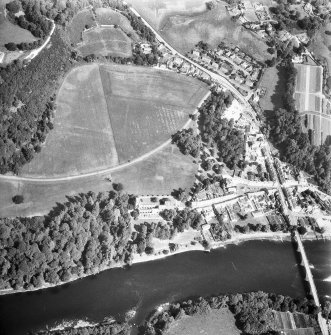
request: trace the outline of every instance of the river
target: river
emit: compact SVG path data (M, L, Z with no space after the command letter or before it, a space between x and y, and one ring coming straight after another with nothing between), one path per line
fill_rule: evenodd
M297 257L291 242L250 241L237 245L232 245L215 250L209 253L197 251L175 255L162 260L136 264L128 269L111 269L92 277L88 277L60 287L25 293L4 296L0 296L0 335L17 335L26 334L30 330L35 330L54 326L68 320L80 320L100 321L107 316L122 318L129 309L136 308L137 312L133 322L139 323L157 306L165 302L179 300L194 296L203 296L221 293L261 290L297 297L305 295L305 286L301 275ZM308 258L314 266L312 270L320 297L331 296L331 282L324 280L331 277L331 241L313 241L305 243Z

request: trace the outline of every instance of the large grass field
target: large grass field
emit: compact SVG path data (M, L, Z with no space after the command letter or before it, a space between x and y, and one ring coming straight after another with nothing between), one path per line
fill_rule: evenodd
M0 180L0 217L21 217L41 215L47 214L51 209L55 207L57 203L62 203L68 200L65 196L74 196L80 193L86 193L90 191L99 192L110 190L112 186L106 179L110 177L110 173L102 175L67 181L49 182L19 181L6 181ZM16 205L12 202L12 197L18 194L23 195L24 201L22 204Z
M37 39L27 30L23 29L17 25L13 24L7 20L4 14L5 5L12 0L0 0L0 50L6 51L7 49L3 46L10 42L18 43L25 42L32 42Z
M74 45L82 41L82 34L85 29L86 25L90 27L95 26L95 21L94 16L91 9L84 9L75 15L67 28L67 32L71 43Z
M132 39L136 40L140 39L132 27L129 21L125 16L118 12L117 12L110 8L97 8L96 11L96 20L99 25L116 25L120 27L125 33L130 34Z
M266 89L266 94L262 97L260 101L260 105L264 111L269 112L279 108L283 108L283 95L285 92L285 85L286 83L284 74L282 70L279 70L275 67L265 69L264 73L261 80L260 87Z
M272 57L267 51L267 46L264 41L244 28L238 23L232 21L226 9L226 2L222 1L217 2L216 6L211 11L206 10L206 2L201 0L190 1L172 0L159 1L149 0L130 0L134 7L174 48L184 53L190 51L198 42L202 40L215 47L221 42L239 47L246 52L252 55L258 60L263 61Z
M100 72L108 107L109 114L114 132L116 147L120 163L133 159L148 152L167 140L174 133L185 124L190 114L207 92L206 87L197 80L168 71L163 71L138 67L118 66L110 67L101 65Z
M235 324L235 320L233 314L226 308L222 309L210 311L205 314L197 314L193 316L186 316L176 321L172 322L169 328L165 333L165 335L222 335L237 335L241 334L241 333Z
M140 162L138 162L130 166L113 172L112 177L114 181L123 183L126 191L133 194L154 195L170 194L174 189L178 189L179 187L188 189L193 186L195 179L195 175L197 172L197 164L194 163L192 157L181 154L176 146L169 144L169 145L157 153Z
M24 167L23 171L23 175L37 176L50 176L73 175L98 170L117 165L118 162L112 128L109 119L108 111L102 84L100 77L98 65L94 64L73 69L66 77L58 93L56 103L57 103L54 129L50 133L47 138L46 144L41 153L37 155L33 161Z
M45 146L32 162L23 168L22 174L31 176L48 177L75 175L105 169L131 160L149 152L165 142L189 120L189 115L196 107L208 91L206 85L194 79L171 72L142 67L115 65L103 65L93 64L78 67L72 70L65 79L57 95L57 104L54 128L48 136Z
M116 57L128 57L132 56L132 50L131 39L121 30L117 28L112 27L108 27L104 28L96 27L83 33L83 42L79 44L78 49L82 55L82 56L86 56L92 54L104 56L110 55Z

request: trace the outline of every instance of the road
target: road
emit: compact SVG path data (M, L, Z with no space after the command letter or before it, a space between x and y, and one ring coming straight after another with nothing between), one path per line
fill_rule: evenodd
M49 35L43 44L43 45L38 48L31 51L29 55L24 59L28 60L31 60L35 58L46 46L49 42L55 30L56 25L55 24L54 20L47 19L47 20L51 21L53 25L51 31Z
M101 175L113 172L130 166L146 159L152 155L164 149L167 145L171 144L172 138L166 141L154 149L145 154L123 164L105 169L77 175L60 177L51 177L47 178L41 177L27 177L11 175L0 175L0 180L11 181L21 181L46 182L50 182L69 181L77 179L80 179L88 177ZM208 91L204 97L201 100L196 109L197 110L210 95L212 91ZM180 130L185 129L191 124L192 120L190 118L181 128Z

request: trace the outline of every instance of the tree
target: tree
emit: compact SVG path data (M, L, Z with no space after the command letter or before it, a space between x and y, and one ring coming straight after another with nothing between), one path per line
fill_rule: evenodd
M124 187L122 183L113 183L113 187L115 191L119 192L123 190L124 188Z
M298 229L299 234L301 235L305 235L307 233L307 229L303 226L299 226Z
M6 46L7 50L12 51L16 51L17 49L17 45L15 43L11 42L10 42L6 44L5 43L5 48Z
M20 2L17 0L15 0L6 4L6 9L10 12L14 14L18 13L20 10Z
M16 204L20 204L24 202L24 198L23 195L15 195L14 197L13 195L12 201Z

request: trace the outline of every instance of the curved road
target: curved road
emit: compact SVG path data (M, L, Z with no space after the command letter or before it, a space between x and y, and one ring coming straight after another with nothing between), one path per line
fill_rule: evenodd
M0 175L0 180L11 181L22 181L45 182L52 182L65 181L69 181L82 178L94 176L105 174L128 167L145 159L161 150L171 143L171 138L168 140L149 152L130 161L116 166L105 169L77 175L61 177L40 178L36 177L27 177L11 175ZM209 96L211 93L209 90L197 106L196 111ZM189 126L192 120L190 118L181 128L180 130L185 129Z

